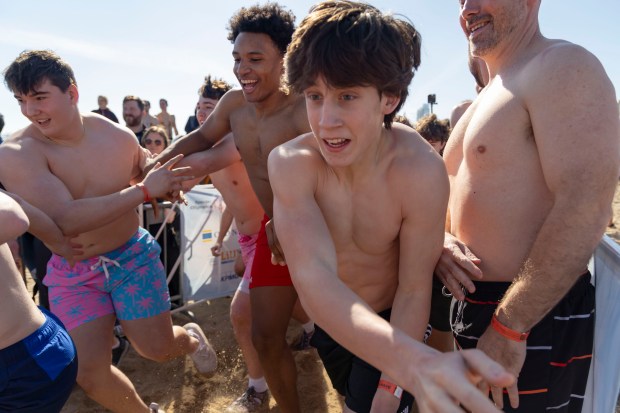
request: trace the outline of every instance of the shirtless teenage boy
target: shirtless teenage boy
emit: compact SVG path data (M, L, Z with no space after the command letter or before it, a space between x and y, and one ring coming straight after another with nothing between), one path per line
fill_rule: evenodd
M460 21L472 54L485 60L490 76L489 82L456 125L444 153L451 186L448 228L444 251L436 272L457 299L452 312L453 331L460 347L481 349L520 379L506 390L501 387L491 387L494 401L508 412L581 411L591 357L594 323L594 291L586 266L607 225L620 163L619 120L614 88L598 59L582 47L565 41L548 39L541 35L538 18L541 0L460 0Z
M286 267L271 265L271 254L267 240L273 233L270 225L266 225L272 214L272 202L273 196L267 172L267 157L273 148L310 130L305 109L305 100L299 95L285 93L280 87L280 79L283 68L283 57L294 30L294 16L274 2L241 9L229 20L229 39L234 42L232 54L235 62L233 70L242 88L230 91L220 99L215 109L200 128L175 142L156 159L163 161L178 153L189 154L207 149L231 132L244 163L252 186L266 214L257 243L252 272L250 290L254 345L257 351L271 392L283 412L298 412L300 408L296 387L296 370L292 353L285 340L286 331L297 296Z
M94 114L80 113L77 106L79 95L73 71L67 63L51 51L35 50L21 53L4 72L6 84L14 94L24 115L32 124L16 134L0 148L0 180L6 187L49 215L65 235L73 237L83 246L83 256L74 266L58 254L51 257L45 282L50 290L51 309L64 323L76 345L79 358L78 383L91 398L114 412L149 412L126 375L111 365L112 329L117 317L134 348L146 358L161 361L191 353L198 370L207 374L215 368L216 358L201 330L197 325L172 326L168 290L157 243L144 229L138 228L137 206L146 200L178 191L186 177L182 168L172 169L178 158L155 168L140 182L136 182L148 152L140 146L129 130Z
M280 146L269 156L269 176L274 192L275 227L303 305L320 328L313 339L334 386L345 398L345 412L405 412L411 409L411 396L406 401L401 388L415 393L421 411L444 412L459 411L457 401L476 412L496 412L491 403L474 387L480 373L498 383L510 383L510 376L479 352L466 354L440 353L421 343L428 320L433 270L442 248L445 212L448 199L448 179L441 159L414 130L391 122L408 95L407 88L420 61L420 36L410 23L383 13L366 4L347 1L321 3L314 7L295 33L286 55L286 79L293 92L304 94L312 132Z
M233 140L233 136L229 134L209 150L193 154L183 159L183 166L192 166L192 172L199 176L209 175L214 186L220 193L226 205L225 215L229 216L227 221L223 215L218 240L224 237L234 219L239 233L238 242L241 249L243 262L245 268L242 279L231 303L230 316L234 332L248 370L249 381L248 386L244 393L230 405L226 411L235 412L251 412L269 404L269 393L257 353L252 343L251 328L251 315L249 291L251 271L258 235L264 215L263 209L253 190L245 167ZM200 126L208 118L220 99L232 87L225 82L208 76L199 90L199 96L197 116ZM221 254L221 244L211 248L215 256Z

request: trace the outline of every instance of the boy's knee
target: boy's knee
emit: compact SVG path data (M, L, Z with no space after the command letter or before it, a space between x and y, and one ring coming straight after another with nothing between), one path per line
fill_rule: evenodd
M248 310L242 306L230 306L230 317L232 325L236 329L245 328L249 328L251 324L251 316Z
M172 347L173 343L168 341L160 340L154 340L147 343L143 343L138 346L134 346L137 352L143 357L148 359L159 363L168 361L171 357L172 351Z

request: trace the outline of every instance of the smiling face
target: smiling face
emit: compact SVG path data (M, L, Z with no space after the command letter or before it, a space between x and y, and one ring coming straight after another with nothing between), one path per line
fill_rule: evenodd
M279 90L281 77L283 69L283 56L273 41L267 34L261 33L241 32L235 40L233 50L234 66L233 71L241 85L244 96L248 102L257 103L265 100Z
M123 118L125 121L127 127L131 128L140 126L142 122L142 117L143 113L138 104L138 102L131 100L132 101L127 101L123 103Z
M526 1L522 0L460 0L460 24L469 41L469 45L472 55L482 57L487 55L508 39L525 21L527 14L527 8Z
M304 90L308 117L312 130L319 145L320 151L328 164L335 167L346 167L365 157L369 150L376 147L382 134L384 116L394 110L400 99L386 96L381 96L375 87L361 86L342 88L335 88L327 85L322 78L318 78L314 84Z
M76 86L72 85L63 93L58 87L53 85L48 79L45 79L31 91L26 94L16 93L14 95L18 102L22 113L41 133L51 138L61 137L63 133L63 128L70 122L72 118L77 113L77 108L78 94Z

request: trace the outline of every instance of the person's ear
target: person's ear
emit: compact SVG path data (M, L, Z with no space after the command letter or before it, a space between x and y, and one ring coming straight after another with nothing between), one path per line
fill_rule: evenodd
M387 115L388 114L392 113L396 108L400 102L400 97L396 96L389 95L385 95L383 105L384 110L383 113Z
M67 92L72 102L72 103L77 104L79 99L79 92L77 88L77 86L72 84L73 85L70 85Z

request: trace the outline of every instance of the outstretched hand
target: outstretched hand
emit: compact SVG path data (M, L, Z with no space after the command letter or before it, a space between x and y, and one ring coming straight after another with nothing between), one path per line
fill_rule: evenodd
M194 176L190 175L192 171L191 167L185 167L173 168L183 157L182 153L172 158L162 165L158 162L154 166L148 173L142 182L150 195L155 215L157 216L159 209L155 198L162 198L173 202L178 201L185 202L182 192L182 186L183 182L194 179Z
M470 411L480 413L500 413L488 397L488 393L480 391L477 386L484 382L499 388L510 387L515 381L514 376L510 374L499 364L492 360L479 350L465 350L446 353L437 353L428 356L425 361L413 367L416 382L412 388L420 413L460 413L464 411L459 404Z
M442 253L435 269L435 274L449 291L451 292L454 298L460 301L465 300L465 295L463 288L472 294L476 289L471 279L481 280L483 275L481 269L477 266L481 261L466 245L450 234L446 232Z
M278 265L285 266L286 264L284 253L279 242L275 229L273 218L266 223L265 228L269 246L271 250L272 254L271 261L273 265Z

